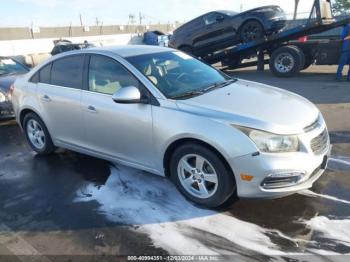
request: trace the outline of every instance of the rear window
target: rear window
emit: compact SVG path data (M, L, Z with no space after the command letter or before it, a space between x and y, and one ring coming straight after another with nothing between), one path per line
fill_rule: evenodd
M84 61L84 55L74 55L76 56L71 56L60 59L53 62L51 74L51 84L54 85L78 89L82 88L83 67Z
M43 83L50 84L51 67L52 65L51 63L45 66L36 73L31 77L30 82L35 83Z
M39 82L42 83L50 84L51 72L51 64L48 65L42 68L39 72Z

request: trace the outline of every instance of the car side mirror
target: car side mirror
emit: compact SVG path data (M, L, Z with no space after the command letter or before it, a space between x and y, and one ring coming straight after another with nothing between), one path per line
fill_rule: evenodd
M113 94L112 98L114 102L122 104L130 104L143 103L147 103L148 101L148 99L147 98L143 98L140 91L137 87L133 86L127 86L129 87L125 87L121 88Z
M216 21L219 22L223 22L225 18L224 16L220 15L221 16L217 16Z

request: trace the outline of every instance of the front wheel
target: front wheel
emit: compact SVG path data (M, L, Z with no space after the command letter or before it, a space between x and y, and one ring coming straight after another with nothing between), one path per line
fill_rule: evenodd
M24 118L23 123L23 128L28 142L32 149L37 153L41 155L47 155L53 153L56 149L53 143L50 135L44 123L36 114L32 113L28 113Z
M200 205L212 208L221 206L223 204L235 193L236 186L234 176L232 172L218 155L206 147L198 144L186 144L176 149L171 159L170 166L171 179L175 184L183 195L190 200Z

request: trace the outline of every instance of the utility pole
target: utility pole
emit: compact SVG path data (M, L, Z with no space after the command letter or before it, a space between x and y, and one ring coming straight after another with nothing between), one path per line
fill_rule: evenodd
M297 18L299 4L300 0L295 0L294 3L295 1L294 8L293 20L296 20Z
M83 23L82 16L80 13L79 15L81 27L83 27Z
M128 26L129 34L134 28L134 26L136 22L135 19L135 15L133 14L129 14ZM129 25L131 26L129 30Z
M72 21L70 22L69 31L69 37L72 37Z
M129 19L128 24L133 25L135 24L135 15L133 14L129 14Z
M145 15L143 15L140 11L139 13L139 25L142 26L143 19L145 19Z
M142 24L144 18L145 20L145 17L140 11L139 14L139 32L140 34L142 30L143 32L143 27Z

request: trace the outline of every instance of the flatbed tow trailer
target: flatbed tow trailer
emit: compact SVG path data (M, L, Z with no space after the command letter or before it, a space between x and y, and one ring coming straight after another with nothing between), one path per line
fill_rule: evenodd
M210 64L216 64L221 62L222 70L229 69L233 69L253 66L258 64L258 70L263 70L266 63L270 63L270 69L276 76L287 77L294 76L304 69L306 61L305 55L299 47L288 42L303 37L324 32L350 23L350 17L337 21L336 22L331 13L331 5L330 0L315 0L308 22L306 24L282 31L278 33L259 40L243 44L241 44L200 57L201 59ZM257 56L257 61L243 63L243 60L253 58ZM268 54L269 59L265 59Z

